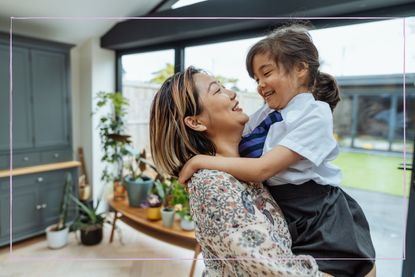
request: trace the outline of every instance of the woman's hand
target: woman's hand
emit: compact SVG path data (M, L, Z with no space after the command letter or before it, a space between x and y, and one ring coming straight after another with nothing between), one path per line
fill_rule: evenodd
M194 173L200 169L198 166L200 159L202 159L202 155L196 155L186 162L186 163L182 168L179 174L179 178L178 180L181 184L185 184L185 186Z

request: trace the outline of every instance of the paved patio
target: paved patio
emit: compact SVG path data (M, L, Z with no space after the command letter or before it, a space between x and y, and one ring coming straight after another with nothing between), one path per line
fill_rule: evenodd
M376 264L377 268L377 277L401 277L403 249L403 239L405 230L404 213L404 199L401 197L393 196L381 193L371 192L356 189L342 188L349 194L362 206L370 225L372 237L375 246L377 258Z

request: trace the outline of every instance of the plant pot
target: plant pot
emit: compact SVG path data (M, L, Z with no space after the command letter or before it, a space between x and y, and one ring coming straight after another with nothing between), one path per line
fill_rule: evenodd
M189 220L182 218L180 224L181 228L184 230L189 231L194 230L195 226L194 227L194 222L193 220Z
M63 247L67 244L68 240L69 227L67 225L64 229L57 231L53 230L56 226L57 225L53 225L46 228L46 234L48 247L52 249L58 249Z
M136 180L132 181L130 177L126 177L124 181L124 184L127 190L129 205L133 207L139 207L141 203L145 200L153 185L153 180L150 178L146 176L142 176L142 180Z
M115 201L117 201L125 199L125 194L126 189L122 182L118 180L114 180L113 185L113 193L114 197L113 197Z
M173 225L175 212L174 209L170 208L164 208L160 210L162 211L161 212L162 222L165 227L172 227Z
M150 207L148 208L147 209L147 219L155 221L161 219L161 208L159 207Z
M101 225L96 225L98 226L91 226L88 228L84 229L80 229L81 237L81 241L83 245L87 245L89 246L98 244L102 241L103 235L103 229Z

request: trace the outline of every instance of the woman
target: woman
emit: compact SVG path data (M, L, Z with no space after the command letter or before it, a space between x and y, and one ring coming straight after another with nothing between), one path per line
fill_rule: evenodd
M188 183L191 211L196 227L196 237L202 250L208 276L322 276L314 259L310 256L294 256L291 251L291 238L281 211L273 199L261 184L248 185L237 180L227 173L209 170L199 170ZM156 95L152 105L150 120L150 142L153 159L158 168L170 175L177 175L182 166L194 155L203 154L231 157L239 156L238 146L244 126L249 117L239 107L235 92L226 89L212 77L190 66L184 73L178 73L166 80Z

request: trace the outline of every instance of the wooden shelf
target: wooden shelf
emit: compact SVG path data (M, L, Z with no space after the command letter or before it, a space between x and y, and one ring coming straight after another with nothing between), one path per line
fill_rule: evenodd
M113 240L114 233L117 220L121 220L130 226L148 235L169 243L189 249L194 251L194 257L189 276L192 277L194 273L197 257L202 250L196 240L194 231L185 231L180 228L179 222L175 220L173 225L171 228L163 226L162 221L161 220L155 221L151 221L147 219L147 208L140 208L130 207L127 200L119 201L114 201L111 197L108 201L110 206L115 212L110 239L110 244Z
M57 170L78 167L81 165L80 162L76 161L67 161L69 162L65 162L49 164L40 165L29 167L20 168L14 169L12 171L12 176L16 176L30 174ZM10 170L1 170L0 173L0 178L7 177L11 176L10 175Z
M192 240L195 242L195 235L194 231L186 231L182 230L177 220L175 220L172 227L164 227L161 220L153 221L147 220L147 208L142 208L130 207L127 200L119 201L114 201L113 199L109 199L109 204L114 210L120 212L124 216L145 227L153 229L154 231L158 231L166 234L171 236L175 236L180 238L184 238Z

